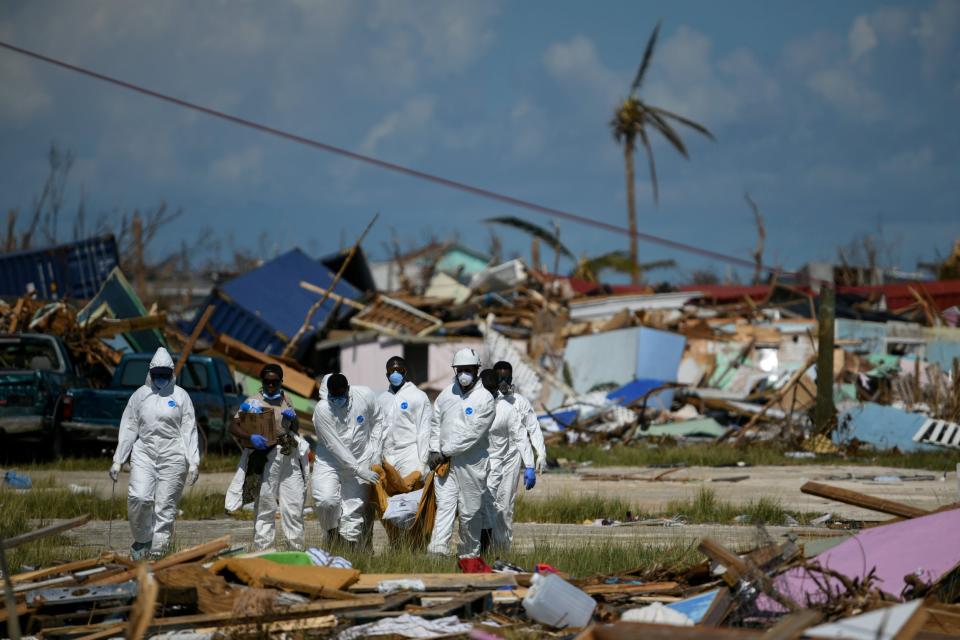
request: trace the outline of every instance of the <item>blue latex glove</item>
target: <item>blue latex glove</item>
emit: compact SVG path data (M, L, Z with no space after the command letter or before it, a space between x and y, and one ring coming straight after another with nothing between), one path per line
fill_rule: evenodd
M526 490L530 490L535 487L536 481L536 474L534 468L526 468L524 472L524 485Z
M256 449L261 450L265 450L268 448L266 439L263 435L259 434L254 434L250 436L251 442Z
M291 408L287 408L281 412L282 416L291 420L296 419L296 414L295 410Z
M240 405L239 410L242 412L249 412L251 408L251 405L247 402L245 401Z

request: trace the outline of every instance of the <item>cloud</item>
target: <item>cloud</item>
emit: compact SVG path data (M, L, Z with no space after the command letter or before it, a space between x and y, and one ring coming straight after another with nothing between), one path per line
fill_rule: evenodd
M674 34L665 40L654 58L646 96L654 104L714 127L737 120L747 108L766 105L776 101L780 94L779 85L750 50L741 47L715 62L710 39L704 34L683 25Z
M223 182L239 182L247 184L255 184L262 181L263 155L260 146L252 146L241 150L225 154L214 162L209 172L213 178Z
M545 113L530 98L525 96L519 99L511 110L510 115L512 150L515 155L522 158L534 157L542 151L544 147L546 135L544 128Z
M40 64L28 60L12 52L6 51L0 54L0 84L4 88L0 93L0 117L18 120L26 120L47 110L51 103L51 97L45 88L35 77L33 73L33 65Z
M577 35L566 41L550 44L543 56L543 62L549 74L560 83L576 89L588 89L596 99L612 103L618 96L623 97L627 90L626 80L618 77L601 62L592 40L582 35Z
M851 59L856 60L876 47L878 43L878 38L876 33L866 16L858 16L854 21L849 33L848 37Z
M418 96L407 101L401 109L390 113L373 126L364 137L360 147L363 152L370 154L375 153L382 142L398 135L421 131L433 116L436 99L432 96Z
M863 81L850 69L841 67L820 70L812 74L807 81L808 88L837 110L849 116L869 122L874 122L884 118L887 114L883 97Z
M926 56L925 65L925 70L930 73L943 62L955 47L957 34L960 29L960 3L950 0L939 0L931 5L927 10L921 12L919 18L919 24L914 33Z
M379 44L371 48L368 58L374 67L382 71L382 80L403 86L414 85L422 75L440 75L462 71L478 59L495 40L491 22L499 12L498 3L455 0L438 3L425 3L412 0L380 0L368 17L367 24L373 33L372 40Z

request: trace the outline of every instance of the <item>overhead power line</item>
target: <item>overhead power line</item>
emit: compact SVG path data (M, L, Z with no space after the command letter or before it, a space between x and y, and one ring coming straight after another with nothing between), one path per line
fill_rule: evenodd
M0 40L0 47L31 58L150 97L277 137L394 172L538 213L628 236L635 235L638 239L662 246L752 269L757 266L754 261L642 232L631 233L627 228L601 221L582 215L547 206L383 160L293 133L185 100L136 84L110 76L5 42ZM762 270L789 275L793 274L778 268L762 265Z

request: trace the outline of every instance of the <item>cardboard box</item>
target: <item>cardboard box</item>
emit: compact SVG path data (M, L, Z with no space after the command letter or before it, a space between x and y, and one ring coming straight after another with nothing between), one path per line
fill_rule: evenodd
M267 440L268 447L276 444L277 440L275 413L273 409L268 409L261 413L254 413L240 412L238 417L239 421L239 425L241 429L247 437L257 434L264 436Z

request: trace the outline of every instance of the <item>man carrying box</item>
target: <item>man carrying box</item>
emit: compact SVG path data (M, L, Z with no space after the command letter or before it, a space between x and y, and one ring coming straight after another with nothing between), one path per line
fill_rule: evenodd
M298 420L292 405L281 388L283 371L279 365L267 364L260 372L261 392L246 399L235 416L229 431L244 449L239 467L227 493L227 510L235 510L250 499L254 501L255 522L254 551L273 547L275 536L275 516L279 505L282 527L289 547L299 550L304 547L303 513L309 462L309 445L298 433Z

